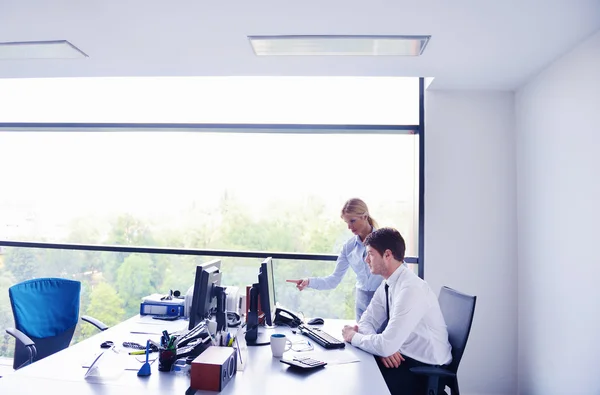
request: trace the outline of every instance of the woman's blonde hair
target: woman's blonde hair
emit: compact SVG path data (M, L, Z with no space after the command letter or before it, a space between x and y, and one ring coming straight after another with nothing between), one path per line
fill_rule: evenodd
M370 216L368 208L365 202L358 198L352 198L347 200L344 205L341 211L341 216L348 214L352 214L360 216L366 215L368 220L369 224L375 228L379 228L379 226L374 218Z

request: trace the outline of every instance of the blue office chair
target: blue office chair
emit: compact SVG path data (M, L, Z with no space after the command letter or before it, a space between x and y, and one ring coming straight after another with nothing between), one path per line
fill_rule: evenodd
M432 395L445 394L445 387L448 386L451 390L451 395L459 395L459 389L457 376L457 372L470 332L472 324L476 302L476 296L472 296L461 293L448 287L444 286L440 291L439 300L440 307L446 323L448 332L449 342L452 348L452 361L449 365L441 367L417 367L409 369L415 374L428 376L427 394Z
M79 317L81 282L57 278L41 278L22 282L9 288L9 295L16 328L9 328L5 331L15 338L16 342L13 366L15 370L55 353L68 347L72 339ZM82 315L81 319L92 324L102 331L108 328L105 324L91 317Z

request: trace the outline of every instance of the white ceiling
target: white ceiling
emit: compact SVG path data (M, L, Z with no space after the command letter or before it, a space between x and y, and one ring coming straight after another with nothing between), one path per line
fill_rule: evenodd
M434 89L490 89L511 90L518 87L555 59L600 28L600 0L398 0L394 1L324 0L287 1L283 0L212 0L0 0L0 42L39 40L68 40L89 55L89 59L8 61L0 61L0 78L25 77L209 75L267 75L416 76L435 77ZM422 57L416 58L390 57L255 57L245 36L272 34L423 34L433 36Z

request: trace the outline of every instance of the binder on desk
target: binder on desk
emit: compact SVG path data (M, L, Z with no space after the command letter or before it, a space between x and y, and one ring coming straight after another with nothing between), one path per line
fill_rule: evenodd
M143 298L140 307L140 315L156 315L179 316L184 316L184 306L185 300L177 298L169 299L161 299L165 296L157 293Z

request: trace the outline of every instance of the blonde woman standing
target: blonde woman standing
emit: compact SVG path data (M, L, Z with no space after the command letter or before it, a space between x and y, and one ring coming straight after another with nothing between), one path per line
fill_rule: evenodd
M337 260L333 273L324 277L313 277L297 280L286 280L294 283L301 292L305 287L319 290L327 290L336 288L340 283L350 266L357 275L355 309L357 323L369 304L376 290L383 279L381 275L373 275L365 261L366 251L363 240L378 227L377 222L370 216L368 208L365 202L357 198L352 198L345 203L341 211L341 216L354 236L345 243Z

